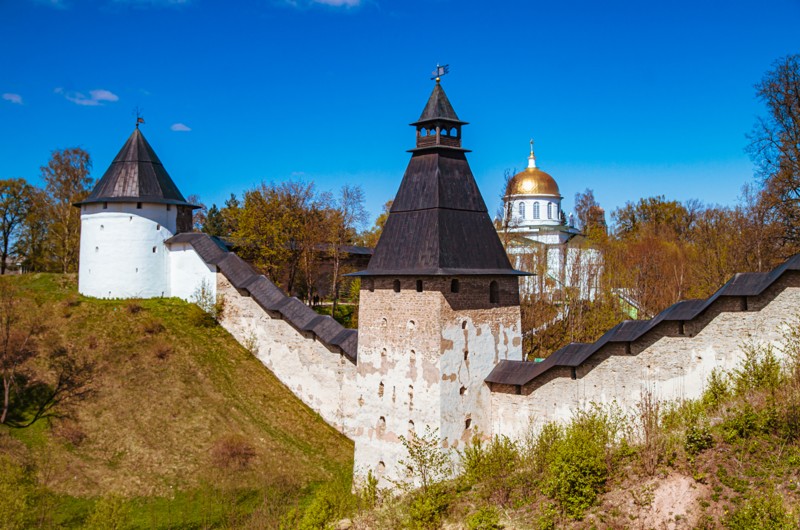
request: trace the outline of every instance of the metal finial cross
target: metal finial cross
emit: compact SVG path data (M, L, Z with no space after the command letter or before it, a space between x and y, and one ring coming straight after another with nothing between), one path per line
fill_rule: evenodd
M436 69L432 73L433 77L431 77L432 80L440 81L440 77L449 73L449 65L440 65L437 63Z
M530 156L533 157L534 155L534 142L532 138L530 140Z

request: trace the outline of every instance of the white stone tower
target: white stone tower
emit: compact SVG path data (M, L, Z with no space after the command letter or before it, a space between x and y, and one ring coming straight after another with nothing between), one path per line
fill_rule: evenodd
M187 203L137 126L87 199L74 205L81 208L81 230L79 280L79 292L84 295L102 298L145 298L170 296L170 270L165 240L180 232L191 231L192 209L198 207Z
M461 141L461 129L466 123L459 120L438 81L419 120L413 124L417 132L416 145L369 267L356 275L362 278L359 313L359 334L353 438L355 442L355 477L362 478L370 471L386 486L390 480L404 480L409 472L399 461L408 457L399 437L425 433L426 427L438 433L442 447L450 452L464 447L476 433L490 434L492 422L489 390L483 379L503 359L522 360L518 276L522 274L511 267L470 170Z

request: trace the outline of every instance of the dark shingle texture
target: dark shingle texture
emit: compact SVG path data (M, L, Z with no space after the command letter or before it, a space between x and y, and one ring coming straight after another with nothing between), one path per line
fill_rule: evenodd
M638 340L662 322L689 322L699 317L720 297L757 297L789 271L800 271L800 253L768 273L741 273L736 275L708 299L681 301L669 307L650 320L634 321L625 321L613 327L593 344L572 343L558 350L541 362L501 361L485 379L487 383L511 385L526 385L553 368L564 367L574 368L579 366L608 343L628 343Z
M186 200L170 177L163 165L141 131L137 128L133 132L88 197L81 204L103 202L138 202L159 203L191 206Z
M228 249L219 239L200 233L181 233L164 242L168 245L188 242L204 261L217 266L219 270L231 283L236 289L248 295L264 310L279 313L282 318L300 330L314 333L323 343L340 349L346 358L355 364L357 356L357 331L345 328L331 317L319 315L297 298L287 296L265 276L257 273L250 265Z

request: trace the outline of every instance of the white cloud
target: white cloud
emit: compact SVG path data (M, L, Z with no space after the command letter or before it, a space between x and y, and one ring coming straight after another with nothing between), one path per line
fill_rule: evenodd
M13 93L3 93L2 95L2 99L10 102L16 104L21 105L23 104L23 100L21 96L21 95Z
M83 93L74 91L66 92L62 87L54 89L55 93L64 95L67 100L79 105L86 106L98 106L108 102L115 102L119 100L118 96L110 91L103 89L98 89L90 90L88 96Z
M173 131L183 132L187 132L192 130L191 128L182 123L175 123L169 128Z

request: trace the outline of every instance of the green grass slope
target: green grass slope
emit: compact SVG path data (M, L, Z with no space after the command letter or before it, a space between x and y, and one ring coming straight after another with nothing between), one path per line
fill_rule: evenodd
M39 422L23 430L0 426L0 476L0 494L4 487L16 491L28 507L24 524L48 527L89 525L92 520L120 517L129 527L212 527L222 525L268 527L313 484L345 479L352 464L353 443L323 422L321 418L292 395L264 366L219 326L209 323L195 306L173 299L130 301L102 301L77 296L74 277L38 274L13 278L23 296L36 301L51 334L50 342L56 340L96 362L91 395L74 407L73 418ZM12 471L21 473L18 483L12 483Z

